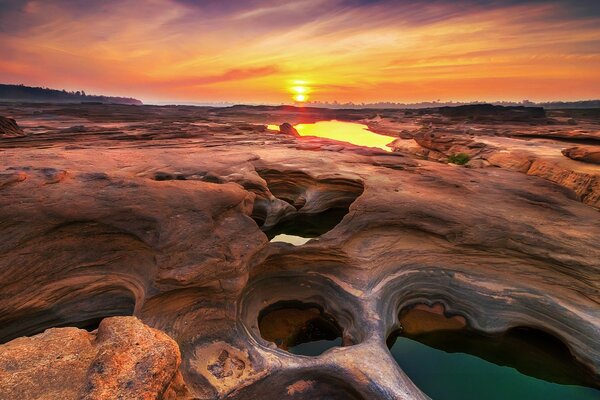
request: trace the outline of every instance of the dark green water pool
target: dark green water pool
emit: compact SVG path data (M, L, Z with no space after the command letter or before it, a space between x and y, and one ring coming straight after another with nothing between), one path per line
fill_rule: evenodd
M288 350L291 353L299 355L312 356L317 356L321 354L330 348L339 347L342 345L342 339L339 337L333 340L320 340L298 344L298 345L290 347Z
M460 352L446 352L400 335L390 349L393 356L403 370L419 388L434 400L596 400L600 400L600 390L585 386L556 383L526 375L511 367L498 365L473 355ZM526 357L528 352L519 354Z

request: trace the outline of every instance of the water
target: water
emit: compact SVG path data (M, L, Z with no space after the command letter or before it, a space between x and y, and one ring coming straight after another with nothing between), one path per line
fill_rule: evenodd
M370 147L382 149L386 151L392 151L388 145L397 138L378 134L370 131L366 125L362 124L332 120L328 121L321 121L309 124L299 124L294 126L300 136L306 136L319 137L352 144L366 147ZM278 125L268 125L268 129L279 131Z
M327 350L335 347L339 347L342 345L342 341L341 336L333 340L320 340L309 342L299 344L288 348L288 352L299 355L312 356L317 356L321 354Z
M283 241L292 240L292 238L300 238L305 239L304 243L310 239L318 237L331 230L342 221L343 217L348 213L348 208L333 208L317 214L297 214L291 218L280 221L276 226L264 232L270 240L283 236ZM300 239L293 239L297 242L300 242Z
M426 345L417 341L404 337L398 337L390 350L393 356L403 370L418 387L434 400L516 400L520 399L533 400L600 400L600 390L582 386L553 383L526 375L511 367L498 365L475 356L461 352L449 353Z
M293 235L283 234L278 234L271 239L270 242L282 242L291 244L297 246L302 245L311 240L311 238Z

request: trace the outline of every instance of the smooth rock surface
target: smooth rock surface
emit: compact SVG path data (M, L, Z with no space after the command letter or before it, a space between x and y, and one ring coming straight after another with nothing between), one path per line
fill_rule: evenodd
M575 160L582 161L595 164L600 164L600 146L593 147L591 146L575 146L577 147L572 147L562 150L563 155L570 158Z
M522 326L542 330L560 339L593 376L600 377L600 245L598 166L569 159L559 153L566 143L512 137L515 131L547 129L547 125L514 125L497 122L457 126L445 116L388 111L356 110L325 110L285 107L245 107L218 108L97 105L21 105L11 115L36 135L0 139L0 192L0 332L4 357L13 350L13 361L3 363L2 390L14 390L18 381L34 396L55 389L58 397L76 396L82 386L91 383L96 396L124 396L209 399L319 398L342 399L422 399L426 397L396 364L385 344L390 334L401 327L400 311L418 304L456 316L456 325L491 334ZM314 357L292 355L261 336L257 320L262 310L283 300L317 304L341 326L344 345ZM331 149L331 142L310 140L264 129L269 124L309 122L332 117L364 123L375 131L399 136L395 153L344 144ZM447 156L438 151L441 163L407 150L419 145L412 138L431 129L485 144L485 149L473 157L488 168L469 168L445 163ZM295 220L318 219L331 211L344 211L332 229L301 246L269 241L265 232ZM136 322L122 334L107 321L136 321L127 315L135 315L154 331ZM41 349L50 348L53 355L74 354L66 371ZM592 135L598 121L577 116L578 128ZM61 326L93 328L101 321L97 334L73 328L52 329L32 338L17 338ZM177 360L177 346L158 330L172 338L181 351L181 365ZM574 128L566 123L552 128L561 131ZM140 372L134 367L137 361L148 364ZM79 124L86 129L62 130ZM135 350L138 336L143 346Z

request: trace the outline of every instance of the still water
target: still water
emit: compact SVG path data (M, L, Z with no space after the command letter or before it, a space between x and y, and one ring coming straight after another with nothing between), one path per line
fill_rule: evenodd
M309 241L312 238L308 237L304 237L295 235L282 234L278 234L271 239L270 242L282 242L292 244L296 246L302 245Z
M363 124L333 120L306 124L299 124L294 126L300 136L304 136L319 137L349 143L360 146L378 148L387 151L391 151L389 144L397 138L375 133L369 130L367 126ZM273 130L279 130L278 125L268 125L268 129Z
M600 400L600 391L589 387L554 383L526 375L511 367L498 365L473 355L459 352L450 353L426 345L415 340L400 336L393 345L390 350L397 363L415 384L433 400L543 400Z
M339 347L342 345L342 341L341 336L337 338L332 340L320 340L298 344L298 345L290 347L288 351L293 354L309 356L317 356L330 349L335 347Z

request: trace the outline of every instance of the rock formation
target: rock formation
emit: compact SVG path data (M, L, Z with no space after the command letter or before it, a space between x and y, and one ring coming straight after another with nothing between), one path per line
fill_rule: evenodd
M282 124L279 127L280 132L284 134L291 135L297 137L299 137L299 135L297 131L290 123L286 122Z
M78 328L52 328L39 335L16 339L0 347L0 398L9 399L51 398L70 399L137 399L176 398L179 387L177 383L179 365L181 361L178 345L164 333L146 326L134 317L114 317L103 319L97 330L91 333Z
M14 119L4 117L0 116L0 138L6 138L26 136L24 132L18 125Z
M591 146L577 146L568 148L562 150L562 154L572 159L585 162L596 164L600 164L600 146L593 147Z
M58 119L42 106L36 106L37 135L0 139L0 339L0 398L36 399L45 394L63 398L270 399L423 399L427 397L398 366L385 345L389 337L404 326L412 333L447 327L492 335L525 326L548 333L565 345L579 365L597 380L600 375L600 264L598 196L597 166L572 160L534 140L528 154L511 163L496 154L522 151L513 137L488 134L459 133L457 145L477 149L473 158L503 167L467 168L428 160L404 150L402 141L394 152L307 140L265 129L264 125L317 117L320 110L238 107L234 110L186 107L73 105L62 109ZM342 339L341 345L314 357L293 355L272 339L293 338L309 322L323 317ZM408 131L415 137L433 126L413 126L415 116L383 110L372 129ZM291 312L288 326L269 325L264 313L292 304L310 314ZM312 239L300 246L268 241L273 232L288 233L306 231ZM340 112L338 119L357 120L360 109ZM435 314L424 319L404 311L415 309ZM15 117L26 120L32 113L25 105ZM430 141L438 152L456 145ZM62 128L78 124L86 128L63 132ZM373 112L362 111L365 124ZM581 127L594 125L579 118ZM398 139L420 146L414 139Z

